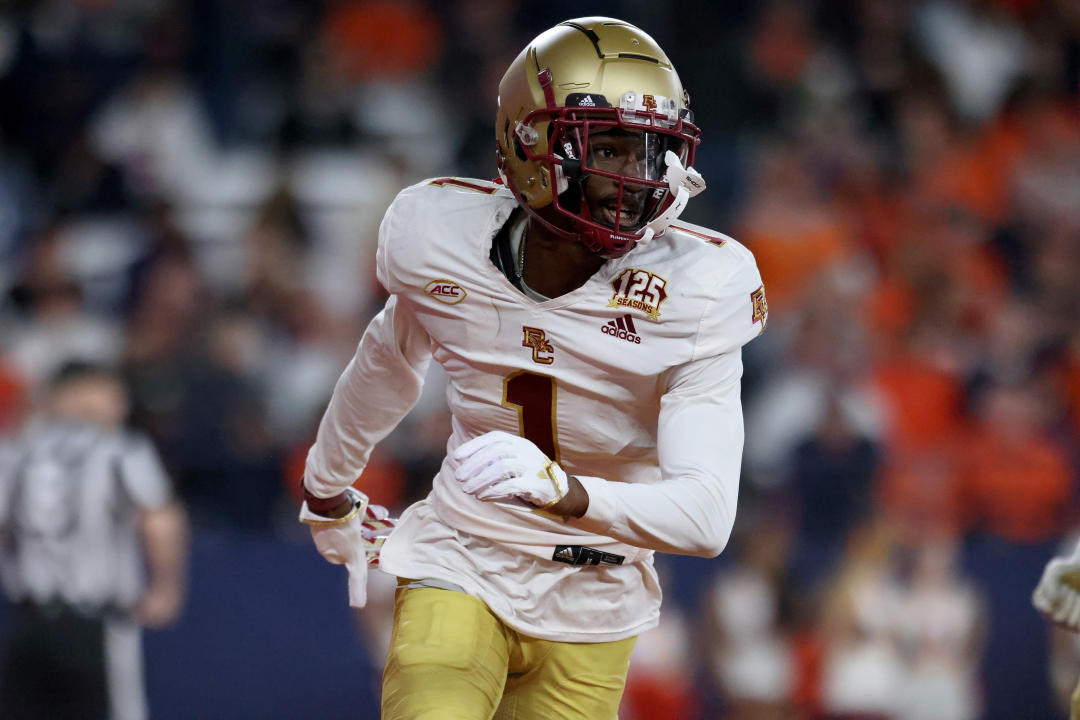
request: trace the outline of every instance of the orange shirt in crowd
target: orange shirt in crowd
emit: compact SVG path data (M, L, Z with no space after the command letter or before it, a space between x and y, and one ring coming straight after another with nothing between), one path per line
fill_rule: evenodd
M768 289L770 305L774 309L791 307L797 303L801 293L821 272L844 259L848 253L848 241L847 232L840 218L823 209L812 210L797 218L794 210L784 211L774 206L772 217L750 216L738 239L753 251L763 281Z
M901 536L900 541L916 544L923 538L930 536L941 537L954 536L961 531L965 516L959 489L960 476L959 449L954 442L944 441L939 445L918 451L895 454L881 475L876 493L883 512Z
M1023 543L1037 543L1051 540L1063 531L1073 493L1073 482L1068 463L1062 451L1044 437L1034 436L1026 439L1001 437L1001 434L983 430L976 432L966 445L965 469L961 478L961 501L970 527L984 529L1007 540Z
M412 2L372 0L365 2L343 3L333 10L326 19L325 31L338 65L348 79L355 81L374 80L409 81L429 68L438 60L443 48L442 30L437 18L433 16L424 3Z
M956 380L946 373L913 354L900 354L890 357L876 367L872 381L886 403L888 423L886 445L893 451L920 450L935 446L956 436L961 427L961 389Z

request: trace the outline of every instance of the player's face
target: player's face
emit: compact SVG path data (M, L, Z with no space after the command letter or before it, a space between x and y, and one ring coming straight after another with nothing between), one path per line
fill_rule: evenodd
M659 147L655 134L630 132L613 129L589 134L587 167L632 178L657 179L662 175L658 161ZM619 182L615 179L589 173L583 184L585 200L593 220L614 227L618 217L618 227L623 228L634 228L640 226L650 188L624 181L621 205L619 201Z

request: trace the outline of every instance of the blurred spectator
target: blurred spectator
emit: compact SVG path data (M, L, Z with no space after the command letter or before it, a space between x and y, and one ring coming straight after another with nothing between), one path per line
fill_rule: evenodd
M982 616L981 600L968 580L960 577L957 559L959 547L954 540L937 539L932 535L926 535L908 548L912 567L905 581L896 619L900 647L905 659L906 671L898 720L974 720L978 715L979 705L978 659L981 650Z
M795 584L810 593L824 577L834 573L849 533L869 516L873 505L873 490L881 460L879 447L871 440L858 432L845 418L837 400L832 398L815 434L795 448L788 487L797 517L795 541L792 548L791 570Z
M791 541L785 528L779 523L765 522L761 530L745 535L737 563L716 578L706 597L706 626L710 631L707 645L708 663L724 702L724 716L737 720L778 720L792 716L798 669L785 595L785 560ZM807 606L812 600L806 597Z
M0 448L0 528L3 532L0 569L6 592L15 605L0 678L4 718L91 718L136 719L148 716L143 686L139 625L156 628L171 624L179 616L184 588L186 545L185 518L153 447L146 438L122 430L128 403L124 387L113 372L85 364L67 364L54 376L39 416L22 434Z
M694 677L690 648L691 643L690 628L686 619L678 609L664 613L658 626L642 634L638 640L627 677L626 686L619 712L619 720L651 720L662 717L693 718L698 716L698 704L693 685Z
M747 460L750 481L768 488L784 487L791 481L796 449L828 422L843 424L853 434L873 441L882 433L882 403L867 379L866 354L857 318L852 318L847 299L827 282L819 285L817 295L806 304L811 307L795 319L796 327L784 327L782 319L776 334L791 333L783 348L787 355L769 376L769 381L747 405Z
M976 122L986 120L999 108L1011 86L1021 75L1029 58L1026 38L1019 25L1002 4L993 2L956 3L941 0L923 4L915 14L917 33L924 50L944 75L949 85L951 100L956 111L966 120Z
M962 484L963 500L961 504L972 527L979 531L970 538L966 552L967 570L987 595L989 628L982 668L986 694L987 718L1054 717L1048 678L1049 645L1040 616L1030 611L1030 593L1065 530L1065 513L1074 494L1075 473L1070 469L1063 452L1046 438L1036 397L1025 387L996 386L985 394L981 421L968 445L969 452Z
M208 319L205 352L190 356L178 367L176 380L183 391L173 417L176 434L170 438L170 460L176 467L177 483L182 495L202 522L245 530L268 531L272 524L274 509L281 492L281 450L268 433L265 410L256 382L254 364L260 361L262 337L256 319L245 307L234 307Z
M70 273L56 228L48 228L41 234L28 251L22 275L12 291L16 305L21 311L5 343L8 358L34 392L67 360L79 360L102 363L113 363L119 360L119 347L122 334L114 318L89 312L84 303L82 290Z
M888 525L876 520L866 523L851 534L847 547L847 562L839 570L825 600L822 623L824 651L821 694L822 715L827 718L891 718L899 715L903 704L905 669L895 622L902 602L902 589L898 582L894 539Z
M198 98L184 77L175 69L161 68L148 71L134 78L121 92L110 99L93 121L92 138L99 157L122 166L130 189L138 197L179 197L206 177L213 151L209 124Z
M739 237L752 248L764 278L769 278L770 306L780 316L803 300L803 294L827 268L844 264L851 252L851 235L845 218L836 213L814 183L812 176L804 166L806 159L794 142L786 142L767 147L758 160L751 198L740 222Z
M965 472L961 489L963 496L962 506L972 527L1011 543L1034 545L1058 540L1065 529L1069 502L1073 496L1075 479L1063 452L1044 435L1039 399L1024 387L997 386L987 392L984 402L983 417L967 447Z
M412 1L393 3L376 0L362 0L358 2L331 2L325 22L325 30L335 59L349 80L384 79L399 81L411 80L431 66L441 50L443 31L425 3Z

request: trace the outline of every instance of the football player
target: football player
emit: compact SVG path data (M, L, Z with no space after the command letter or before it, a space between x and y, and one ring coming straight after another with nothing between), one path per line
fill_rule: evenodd
M1060 627L1075 633L1080 631L1080 542L1078 542L1071 555L1053 559L1047 565L1033 594L1033 604L1040 613ZM1080 720L1080 683L1071 697L1070 720Z
M363 604L366 563L377 556L381 569L398 577L393 634L383 679L382 718L615 719L635 637L657 624L661 594L652 559L653 551L713 557L725 547L735 515L743 437L740 397L741 347L765 329L766 298L752 254L728 236L676 220L690 198L705 188L692 165L700 134L678 75L664 51L642 30L619 20L594 17L563 22L534 39L511 64L499 86L496 139L499 182L439 177L403 190L387 210L379 235L376 272L391 298L365 332L355 355L338 382L306 462L304 515L324 556L349 567L353 604ZM396 526L351 486L373 449L414 405L431 358L446 370L453 432L430 495L406 510Z

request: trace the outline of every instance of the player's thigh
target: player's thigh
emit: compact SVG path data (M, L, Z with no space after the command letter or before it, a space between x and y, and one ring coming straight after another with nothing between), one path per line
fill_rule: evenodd
M394 625L383 679L382 720L489 720L500 700L507 672L508 647L505 628L482 602L464 593L432 588L398 589L395 601Z
M604 643L557 643L530 639L521 641L524 656L534 655L526 672L509 680L495 720L616 720L619 704L624 690L630 657L637 638L629 638L624 640Z

